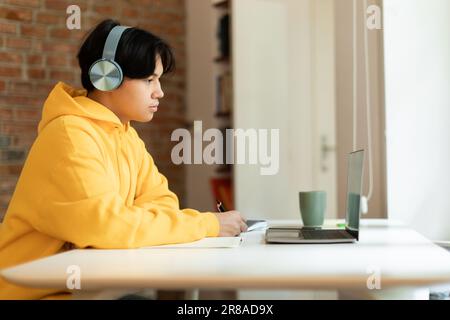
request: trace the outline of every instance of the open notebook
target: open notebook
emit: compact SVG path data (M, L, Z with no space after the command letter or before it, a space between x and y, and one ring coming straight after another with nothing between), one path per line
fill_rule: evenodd
M232 248L240 246L242 239L241 237L208 237L193 242L176 244L162 245L157 246L143 247L143 249L147 249L170 248Z

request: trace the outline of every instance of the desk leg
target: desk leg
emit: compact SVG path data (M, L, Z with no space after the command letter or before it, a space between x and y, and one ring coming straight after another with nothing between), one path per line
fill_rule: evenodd
M199 300L199 289L192 289L190 290L186 290L185 293L185 299L188 300Z
M407 287L405 288L395 288L367 290L339 290L338 294L339 300L429 300L429 296L430 292L429 288L415 288Z

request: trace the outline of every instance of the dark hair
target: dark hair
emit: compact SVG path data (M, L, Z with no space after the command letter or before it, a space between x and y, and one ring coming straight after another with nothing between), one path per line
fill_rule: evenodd
M175 61L174 56L170 47L166 42L151 33L141 29L134 27L124 31L118 44L114 60L119 64L122 70L124 77L135 79L141 79L146 78L154 73L157 55L161 57L163 68L163 73L171 72L175 67ZM90 66L96 61L102 57L104 45L107 37L112 28L120 24L119 22L109 19L107 19L98 24L89 34L82 45L77 56L81 70L81 81L84 88L89 91L95 90L88 75Z

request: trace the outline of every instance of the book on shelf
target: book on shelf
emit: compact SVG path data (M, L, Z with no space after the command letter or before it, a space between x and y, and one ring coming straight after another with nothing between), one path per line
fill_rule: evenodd
M217 29L216 35L218 40L218 46L220 57L229 57L230 55L230 16L227 12L227 14L225 14L219 19Z
M214 177L210 179L210 182L214 199L214 209L216 206L216 200L220 200L223 204L226 210L234 210L234 204L232 186L232 182L231 177Z
M226 72L221 74L216 77L216 97L215 116L230 116L232 109L232 78L230 72Z
M230 1L228 0L212 0L212 3L214 7L219 8L229 8L230 4Z

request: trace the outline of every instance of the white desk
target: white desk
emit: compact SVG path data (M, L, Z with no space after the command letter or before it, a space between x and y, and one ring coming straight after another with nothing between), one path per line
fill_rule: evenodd
M243 234L243 243L239 248L211 249L201 248L105 250L74 250L0 271L2 275L9 281L23 286L66 289L66 282L68 277L67 268L72 265L79 266L81 271L81 289L76 292L128 289L154 288L159 289L193 289L197 288L214 289L287 289L338 290L346 295L350 293L362 298L368 295L375 297L391 297L392 293L401 298L414 298L412 288L428 287L428 285L450 283L450 254L413 230L378 220L373 222L361 221L360 242L353 244L330 244L320 245L290 244L286 245L264 244L264 231ZM367 290L367 281L374 271L378 270L381 277L381 290ZM296 221L271 221L271 225L290 225Z

